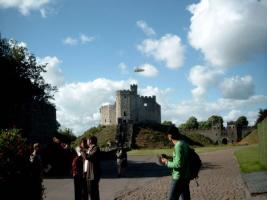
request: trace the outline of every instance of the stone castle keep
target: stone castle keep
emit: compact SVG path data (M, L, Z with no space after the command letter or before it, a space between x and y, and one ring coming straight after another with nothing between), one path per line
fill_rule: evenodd
M100 110L101 119L100 124L103 125L114 125L118 124L118 121L121 120L126 122L130 121L134 123L140 123L144 122L153 123L161 123L161 107L156 101L156 96L141 96L137 94L137 85L134 84L130 86L130 90L120 90L116 92L116 102L112 105L106 105L101 107Z

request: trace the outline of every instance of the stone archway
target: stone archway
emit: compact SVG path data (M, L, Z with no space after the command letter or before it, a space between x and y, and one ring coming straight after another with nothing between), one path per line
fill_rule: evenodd
M223 138L222 140L222 144L228 144L228 142L227 138Z

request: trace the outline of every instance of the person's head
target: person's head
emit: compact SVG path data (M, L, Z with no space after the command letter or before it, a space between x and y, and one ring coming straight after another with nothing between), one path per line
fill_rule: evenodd
M87 139L85 137L81 139L80 144L80 148L83 149L87 148L88 147L87 143Z
M40 144L38 143L34 143L33 146L33 150L36 152L40 151Z
M177 141L181 139L181 135L178 128L174 126L170 126L167 131L166 133L169 140L173 142L173 141Z
M95 136L91 136L88 140L88 145L97 145L97 137Z

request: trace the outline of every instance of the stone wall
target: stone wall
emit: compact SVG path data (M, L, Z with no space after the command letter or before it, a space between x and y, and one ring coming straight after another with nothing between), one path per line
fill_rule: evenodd
M139 122L150 122L161 123L161 109L159 104L157 104L155 95L151 97L140 97L139 99L138 108L139 112L138 119Z
M258 128L259 142L259 151L260 161L262 165L267 166L267 118L265 118L259 125L258 123L257 130Z
M114 105L109 105L103 106L100 108L101 120L100 118L101 122L99 122L103 125L115 125L116 123L116 108L115 103Z

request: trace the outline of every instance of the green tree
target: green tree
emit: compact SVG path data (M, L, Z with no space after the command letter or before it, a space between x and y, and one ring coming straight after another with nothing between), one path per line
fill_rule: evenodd
M183 123L179 125L179 129L187 129L187 125L184 123Z
M77 138L74 134L72 130L68 128L63 128L65 129L59 129L58 132L59 136L58 137L64 142L69 144L77 139Z
M41 65L37 64L36 58L33 54L29 53L27 48L21 45L13 40L2 39L0 35L0 89L1 97L0 108L1 112L0 119L0 128L6 128L17 127L18 121L22 118L28 118L25 115L25 110L27 110L27 105L31 105L35 104L42 105L49 105L54 106L48 101L52 99L56 88L45 82L41 74L46 71L45 70L46 65ZM32 125L24 123L24 126L18 128L26 129Z
M162 125L166 125L170 126L175 125L170 121L164 121L163 120Z
M207 129L211 128L211 124L207 121L200 121L199 124L199 129Z
M258 117L255 123L255 126L267 117L267 109L260 109L259 112Z
M187 129L198 129L199 124L198 123L197 118L193 116L192 116L186 121L186 125Z
M246 128L248 125L248 121L246 117L244 116L240 116L236 121L235 123L237 127L242 128Z
M222 128L223 124L223 118L221 116L213 115L212 116L207 119L209 120L207 120L210 125L212 126L218 124L220 124Z

